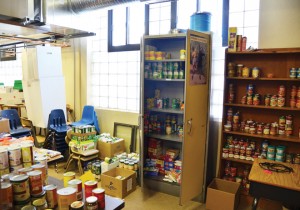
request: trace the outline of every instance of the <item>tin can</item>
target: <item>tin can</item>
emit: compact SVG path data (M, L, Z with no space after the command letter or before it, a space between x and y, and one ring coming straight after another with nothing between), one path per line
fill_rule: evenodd
M293 162L295 164L300 164L300 154L296 154L294 157Z
M45 168L48 169L47 157L43 157L39 156L41 157L37 157L34 159L34 163L36 164L40 164L45 165Z
M34 201L33 200L32 204L35 208L36 206L36 210L43 210L47 208L47 203L45 199L38 199Z
M69 187L72 187L76 189L76 192L77 200L82 200L83 196L82 189L82 181L78 179L73 179L68 182Z
M236 69L236 71L237 77L241 77L242 75L243 64L237 64Z
M254 79L259 78L260 74L260 69L258 67L254 67L252 70L252 78L256 78Z
M27 205L23 207L22 206L21 210L37 210L36 207L35 207L32 205Z
M244 68L243 66L242 73L242 77L247 78L250 76L250 69L249 68L245 66Z
M71 187L67 187L65 188L64 188L57 190L58 205L58 209L61 210L69 210L69 205L73 203L73 202L77 200L76 195L76 189L75 189Z
M98 185L97 181L90 180L92 181L86 181L84 184L85 192L85 196L86 198L90 196L92 196L92 190L96 188L97 188L97 183Z
M9 162L10 166L16 166L22 164L22 161L21 148L17 147L9 147L8 152L9 158Z
M13 195L13 200L16 202L25 201L29 199L30 197L29 182L28 180L29 176L27 175L23 175L17 175L10 178L10 182L12 183Z
M278 98L277 100L277 95L273 95L270 100L270 106L275 107L277 106Z
M264 100L265 106L270 106L271 95L267 94L267 96L266 94Z
M26 174L29 176L30 193L32 195L37 195L41 194L43 190L42 177L42 172L40 171L31 171Z
M295 79L297 77L297 73L296 68L291 68L290 71L290 77L291 79Z
M38 170L42 172L41 178L42 176L42 181L43 185L46 185L47 183L47 171L45 167L45 165L41 164L37 164L30 166L34 169L32 170Z
M263 132L264 135L269 135L270 133L270 124L266 124L264 127Z
M97 197L93 196L90 196L86 198L86 210L97 210L98 208L98 201Z
M31 162L32 164L33 160L33 145L29 144L25 144L27 145L24 145L21 147L22 155L23 162L28 163L26 162Z
M84 202L80 201L77 201L73 202L70 206L70 210L84 210Z
M284 107L285 105L285 97L281 96L279 96L277 100L277 106L280 107Z
M98 207L102 209L106 208L105 207L105 190L101 188L97 188L93 190L92 193L93 196L97 197L98 201Z
M247 39L247 37L242 37L242 51L246 51Z
M294 155L291 153L286 153L286 162L289 163L293 163L293 161Z
M48 208L56 208L58 204L57 193L57 186L52 184L50 185L48 185L44 187L44 189L46 193L46 199L48 204Z
M280 85L279 88L278 92L278 96L283 96L284 98L285 94L285 86L284 85Z
M260 95L259 94L255 94L253 98L253 105L259 105L260 103Z
M75 172L69 171L71 172L67 172L63 174L64 178L64 187L67 187L68 186L68 182L73 179L75 179Z
M1 187L0 192L1 190L0 196L0 200L2 205L5 205L9 207L12 207L13 200L13 196L12 185L13 184L9 183L3 182L5 183L1 183Z
M5 169L9 167L9 162L8 151L3 149L4 150L0 150L0 170L1 170Z

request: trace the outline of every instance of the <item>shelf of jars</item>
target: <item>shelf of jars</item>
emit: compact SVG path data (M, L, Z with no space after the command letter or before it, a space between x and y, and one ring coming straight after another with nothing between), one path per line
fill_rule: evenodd
M157 62L157 60L153 60L153 62L145 62L144 69L144 77L147 82L147 80L156 81L179 81L183 82L185 78L185 65L183 61L184 60L175 59L171 59L175 61L169 62L165 62L167 61L161 62ZM177 60L181 62L177 62L174 60Z
M255 134L251 134L242 132L230 131L224 131L224 133L229 134L242 136L249 137L264 139L275 140L280 141L284 141L300 143L300 138L297 136L291 136L277 135L273 135Z
M270 77L272 78L264 77L257 78L247 77L226 77L226 79L231 80L246 80L261 81L295 81L300 82L300 77L298 78L280 78Z
M224 106L233 107L242 107L249 108L253 109L251 108L260 109L271 109L278 110L295 111L300 111L300 109L299 108L289 107L281 107L273 106L257 105L249 105L245 104L229 103L225 103Z

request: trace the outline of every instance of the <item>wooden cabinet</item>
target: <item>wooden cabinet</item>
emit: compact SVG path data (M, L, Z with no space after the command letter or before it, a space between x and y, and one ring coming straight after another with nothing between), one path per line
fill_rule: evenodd
M225 60L224 101L223 111L222 151L220 156L221 162L219 170L220 177L234 181L242 181L247 190L247 175L252 164L254 158L265 158L279 162L292 161L296 163L300 163L297 156L300 152L300 140L299 136L300 120L300 48L294 49L265 49L252 52L238 52L232 53L226 51ZM259 71L259 76L257 77L257 71L251 74L255 66ZM242 64L241 72L237 69L239 64ZM247 68L243 67L248 67L249 75L247 78Z
M152 36L144 36L142 41L141 70L141 160L141 180L142 186L167 193L175 195L180 197L180 203L183 203L203 193L205 172L205 159L207 136L209 93L210 59L211 48L210 39L210 35L189 30L184 34L176 34ZM175 182L166 181L165 175L176 168ZM171 157L175 154L175 158Z

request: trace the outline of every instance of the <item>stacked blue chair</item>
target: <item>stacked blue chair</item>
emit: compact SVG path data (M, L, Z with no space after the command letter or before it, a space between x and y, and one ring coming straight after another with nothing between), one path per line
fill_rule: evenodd
M94 125L96 130L99 135L100 131L100 127L99 127L97 115L95 111L93 106L87 105L83 107L82 118L78 121L71 124L72 128L74 126L78 127L77 126Z
M1 117L9 119L10 129L10 133L12 137L19 138L26 136L30 136L31 134L31 129L27 128L22 126L20 118L16 109L5 109L7 110L2 110L0 115Z
M67 131L70 127L66 124L66 120L63 109L53 109L49 115L48 122L48 127L47 125L48 133L44 144L44 148L45 148L58 151L64 154L67 149L68 151L68 146L66 142L65 143L65 138Z

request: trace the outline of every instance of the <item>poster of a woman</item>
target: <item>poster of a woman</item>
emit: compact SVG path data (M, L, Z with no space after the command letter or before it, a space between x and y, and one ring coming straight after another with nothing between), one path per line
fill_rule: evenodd
M206 80L207 80L206 76L207 68L207 53L208 47L207 40L204 39L200 37L197 37L191 36L191 40L190 45L191 43L190 50L191 48L190 53L191 53L190 58L190 85L193 85L206 84Z

